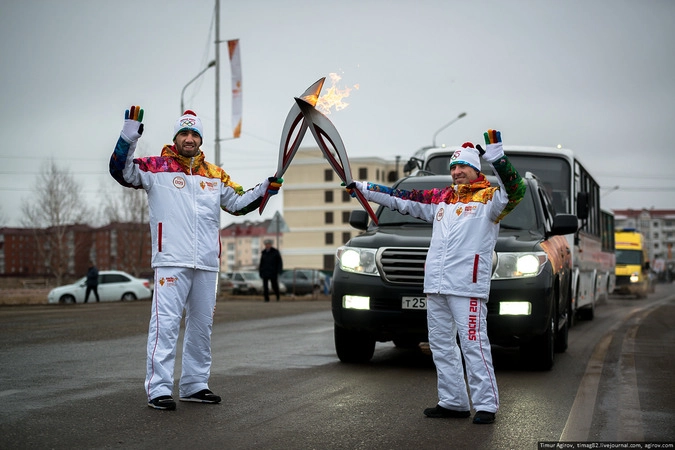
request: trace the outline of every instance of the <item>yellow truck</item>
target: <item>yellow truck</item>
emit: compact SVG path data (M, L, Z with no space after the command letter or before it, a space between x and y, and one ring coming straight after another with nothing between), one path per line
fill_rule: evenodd
M644 236L638 230L631 228L624 228L619 230L615 230L615 248L616 264L615 268L616 282L614 293L619 294L630 294L635 295L639 298L645 298L651 290L651 283L649 274L650 266Z

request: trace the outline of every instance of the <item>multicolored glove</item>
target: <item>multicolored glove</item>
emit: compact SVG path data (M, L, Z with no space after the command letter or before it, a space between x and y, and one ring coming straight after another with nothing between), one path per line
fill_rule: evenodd
M144 110L139 106L132 106L127 110L125 112L125 119L121 135L127 142L132 143L138 141L144 130L144 126L142 122L144 113Z
M267 189L267 194L271 196L274 195L278 193L281 187L283 182L283 178L271 177L269 177L268 180L269 183Z
M495 161L504 156L504 154L501 137L501 131L491 129L484 133L484 136L486 147L484 151L479 145L477 147L483 159L491 163Z

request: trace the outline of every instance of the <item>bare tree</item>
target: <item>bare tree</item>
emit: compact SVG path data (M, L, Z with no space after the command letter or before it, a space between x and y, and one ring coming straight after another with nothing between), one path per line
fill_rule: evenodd
M23 216L22 221L23 226L34 230L39 255L44 263L45 272L56 277L57 284L61 284L64 276L73 271L77 241L73 235L74 231L69 225L82 224L87 214L87 208L80 195L81 189L67 169L60 169L53 160L44 166L35 183L36 189L35 197L22 205Z
M150 261L145 254L150 246L149 214L147 196L143 189L137 189L123 188L119 195L108 195L104 197L105 201L102 212L105 221L111 224L115 224L114 233L117 244L114 246L115 250L111 257L115 266L138 276L150 266Z

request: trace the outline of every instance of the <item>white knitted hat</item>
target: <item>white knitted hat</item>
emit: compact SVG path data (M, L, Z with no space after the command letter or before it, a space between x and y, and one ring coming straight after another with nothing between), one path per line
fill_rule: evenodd
M197 117L196 113L191 110L186 110L182 116L176 121L174 128L174 140L178 133L184 130L190 130L194 131L199 134L203 142L203 128L202 123L199 117Z
M480 172L481 165L479 152L475 149L473 144L469 142L463 144L461 148L455 151L452 156L449 164L449 168L456 164L460 164L467 165L473 168L477 171Z

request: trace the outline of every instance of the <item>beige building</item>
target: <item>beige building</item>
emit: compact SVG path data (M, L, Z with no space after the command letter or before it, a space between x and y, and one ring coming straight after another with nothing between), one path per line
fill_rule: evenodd
M326 160L318 147L299 149L284 177L283 189L283 217L288 229L283 235L283 245L280 249L282 253L285 268L310 268L333 271L336 248L347 242L357 231L349 226L349 215L352 210L362 208L357 200L350 197L342 185L341 181ZM397 178L397 162L376 157L358 157L350 154L350 166L354 180L375 182L391 185ZM373 204L373 210L378 206Z

